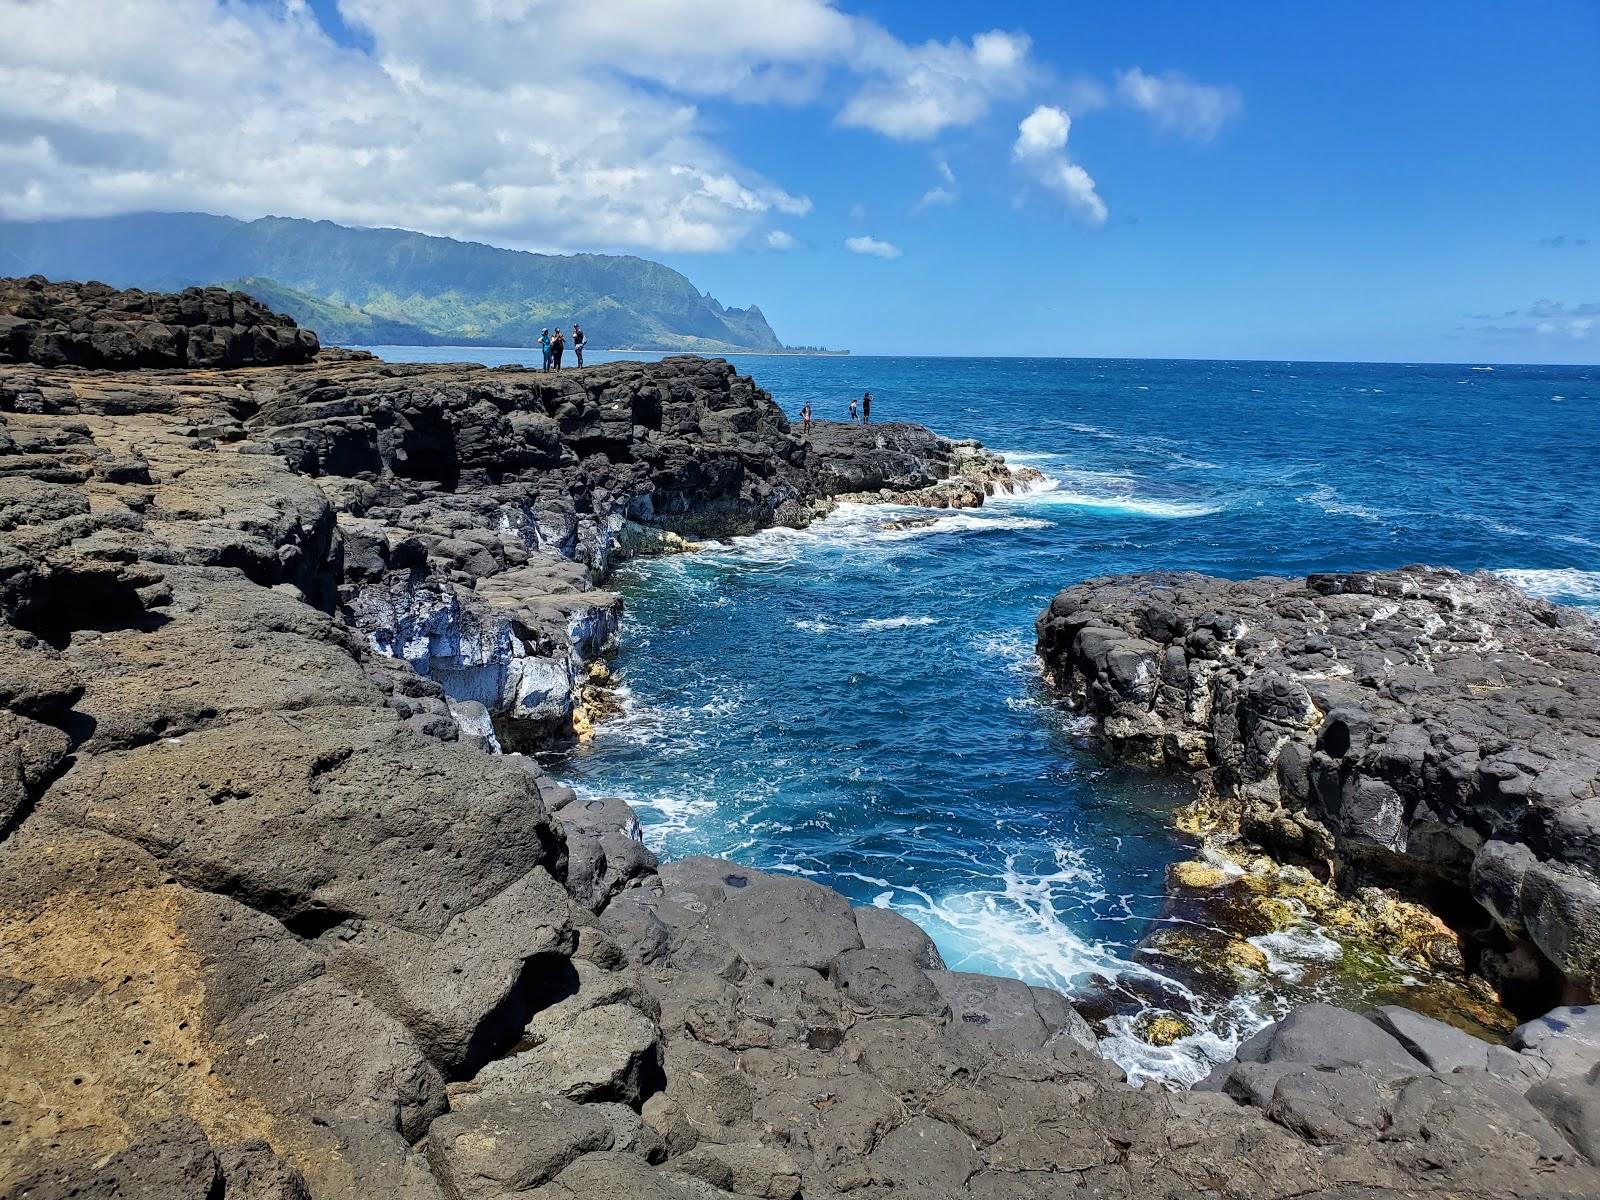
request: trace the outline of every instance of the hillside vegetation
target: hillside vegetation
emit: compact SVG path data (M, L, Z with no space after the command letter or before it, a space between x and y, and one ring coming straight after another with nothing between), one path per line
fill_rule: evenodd
M122 287L164 288L222 283L240 287L319 332L326 342L530 345L546 326L583 324L592 346L712 352L783 349L759 308L726 308L672 268L637 256L533 254L393 229L350 228L330 222L270 217L248 222L196 213L147 213L41 222L0 222L0 269L13 274L39 273L57 279L96 279Z

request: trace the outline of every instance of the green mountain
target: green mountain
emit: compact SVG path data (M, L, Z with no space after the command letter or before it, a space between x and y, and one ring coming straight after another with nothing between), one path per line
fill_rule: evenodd
M224 281L224 286L247 293L274 310L292 315L300 325L314 329L325 343L351 345L430 345L445 344L450 340L432 333L413 323L381 316L352 305L344 304L285 287L273 280L256 277Z
M39 273L54 278L99 279L114 285L165 288L217 283L238 284L332 342L531 345L545 326L583 324L592 346L716 352L783 349L759 308L726 308L681 274L659 263L634 256L533 254L393 229L350 228L329 222L270 217L249 222L196 213L146 213L112 217L0 223L0 261L10 273Z

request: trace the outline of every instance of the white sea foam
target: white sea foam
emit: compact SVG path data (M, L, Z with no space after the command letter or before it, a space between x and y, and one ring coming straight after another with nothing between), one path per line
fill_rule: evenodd
M1033 641L1015 630L976 635L972 642L973 647L982 655L1002 660L1006 670L1022 674L1036 674L1039 666Z
M1150 495L1147 483L1128 472L1093 470L1071 466L1059 455L1029 454L1008 455L1008 461L1026 462L1037 467L1045 477L1009 495L1001 493L991 499L991 508L1008 505L1070 507L1100 512L1166 519L1176 519L1206 516L1222 511L1227 505L1212 499L1183 499ZM1169 456L1183 465L1207 467L1215 465L1173 454Z
M1505 568L1495 570L1494 574L1535 597L1582 608L1600 614L1600 571L1589 571L1577 569L1537 569Z
M933 625L939 623L939 618L928 616L898 616L889 618L875 618L862 621L860 626L863 630L874 631Z
M1222 512L1226 505L1217 502L1169 500L1137 495L1127 491L1116 491L1105 493L1080 490L1067 486L1060 480L1046 480L1044 485L1027 498L1033 503L1056 505L1117 514L1142 516L1160 519L1176 519L1202 517Z
M1376 524L1386 524L1385 517L1393 515L1363 505L1343 500L1335 489L1328 485L1318 485L1311 493L1298 497L1300 501L1314 505L1329 515L1347 515Z

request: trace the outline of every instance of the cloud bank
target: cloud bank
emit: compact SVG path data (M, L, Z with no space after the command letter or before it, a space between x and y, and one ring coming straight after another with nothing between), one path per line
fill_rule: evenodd
M822 0L548 0L542 3L339 0L339 16L363 43L354 49L331 38L305 0L99 0L89 21L80 0L0 0L0 217L24 219L159 209L197 209L250 217L270 213L399 226L529 248L617 247L667 251L723 251L760 232L773 217L806 215L810 199L735 162L709 135L696 103L710 97L742 103L816 104L843 88L839 123L910 141L981 120L996 99L1016 95L1034 75L1027 36L997 30L915 46Z

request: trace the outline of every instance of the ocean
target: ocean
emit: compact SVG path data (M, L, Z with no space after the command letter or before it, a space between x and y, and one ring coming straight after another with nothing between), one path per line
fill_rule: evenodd
M971 437L1046 475L1038 489L970 511L933 513L851 505L805 531L775 530L685 556L628 564L614 580L628 607L617 667L625 713L551 768L584 793L621 795L639 811L648 842L667 858L705 852L815 879L862 903L889 905L922 924L953 968L1017 976L1083 998L1141 976L1148 992L1187 993L1136 947L1163 916L1165 866L1196 851L1170 822L1189 787L1106 763L1040 681L1032 653L1034 619L1061 587L1092 576L1165 567L1240 577L1427 563L1497 571L1533 594L1600 613L1600 367L759 356L733 359L793 416L809 401L818 417L844 419L850 396L873 391L875 419L917 421L951 437ZM1310 928L1270 945L1271 971L1262 986L1236 995L1182 996L1198 1028L1169 1047L1152 1047L1133 1033L1137 1011L1107 1017L1105 1050L1136 1077L1189 1083L1264 1021L1311 997L1373 1003L1404 992L1403 971L1376 988L1307 969L1340 949ZM527 362L528 352L381 347L384 357Z

